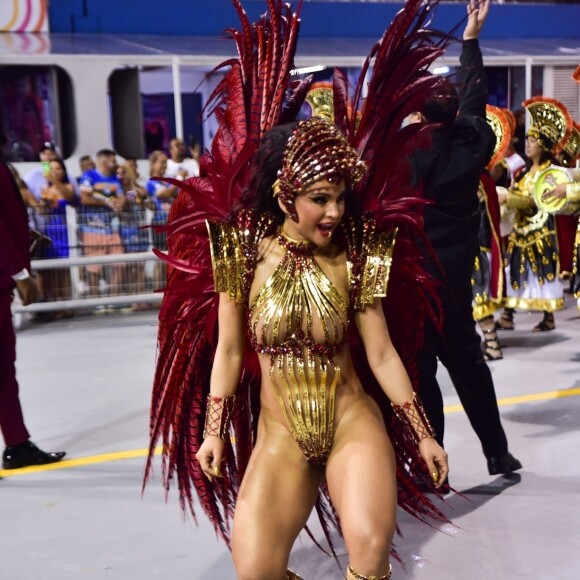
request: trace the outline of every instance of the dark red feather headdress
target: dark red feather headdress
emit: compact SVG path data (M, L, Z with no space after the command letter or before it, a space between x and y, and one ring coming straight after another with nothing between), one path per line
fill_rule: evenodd
M300 4L295 12L279 0L267 0L268 13L255 23L250 23L239 0L233 0L241 22L241 30L229 29L226 34L236 42L238 56L221 64L215 71L227 70L211 97L208 110L216 116L219 127L209 152L202 155L201 176L184 182L171 181L182 189L170 212L167 228L168 255L156 253L168 263L167 284L159 317L158 352L151 407L151 437L145 479L149 476L157 443L161 438L163 482L167 491L176 479L182 506L194 514L194 493L219 534L229 545L231 520L239 486L252 451L259 406L260 379L255 355L248 352L237 392L236 409L232 422L233 442L222 465L223 477L209 483L194 457L202 441L206 397L217 339L217 315L218 295L214 292L210 252L205 220L231 220L232 209L250 201L241 195L249 181L253 157L264 133L274 126L296 118L310 85L309 80L291 82L290 77L298 35ZM335 122L369 167L368 175L357 191L363 210L375 217L380 231L399 227L388 294L384 304L393 340L416 387L417 374L415 358L420 328L425 314L435 317L429 279L421 268L417 239L423 237L421 225L421 201L409 187L407 155L424 136L425 129L419 126L400 128L405 116L419 108L438 80L427 71L430 64L441 55L449 38L428 28L437 0L408 0L380 41L372 48L351 99L345 75L336 70L333 83ZM399 504L418 518L443 518L442 514L418 490L411 474L421 460L415 443L398 437L388 402L373 377L353 338L353 358L359 359L359 372L368 380L369 390L382 408L398 457ZM328 541L339 524L323 485L316 508ZM367 93L363 99L366 78L372 67Z

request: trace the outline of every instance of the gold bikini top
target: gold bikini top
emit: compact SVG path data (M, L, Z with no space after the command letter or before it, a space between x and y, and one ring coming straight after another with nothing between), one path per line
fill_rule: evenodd
M396 231L381 236L375 233L375 224L370 220L360 222L348 221L344 228L347 250L347 266L349 281L349 295L345 296L333 285L315 258L316 247L312 244L295 242L276 230L274 222L267 216L256 217L252 212L241 212L236 225L208 221L216 292L225 292L248 308L248 333L255 352L270 355L270 377L281 408L291 432L310 464L324 465L331 449L334 430L334 397L341 371L333 359L345 345L351 311L361 310L378 296L385 297ZM258 245L263 238L273 234L286 254L249 305L249 294L258 253Z

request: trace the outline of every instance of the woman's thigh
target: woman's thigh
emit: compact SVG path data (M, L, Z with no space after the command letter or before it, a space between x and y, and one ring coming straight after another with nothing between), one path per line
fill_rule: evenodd
M334 444L327 465L326 475L328 487L332 501L339 515L344 538L353 566L361 551L369 552L372 547L377 551L386 550L385 557L387 557L390 544L395 529L397 492L396 485L396 468L393 449L378 407L369 397L363 396L344 413L337 426Z
M239 578L283 578L292 545L308 519L317 497L318 489L323 477L323 472L310 467L290 434L281 425L279 429L270 429L267 436L259 436L241 485L235 508L232 539L232 548L234 561Z

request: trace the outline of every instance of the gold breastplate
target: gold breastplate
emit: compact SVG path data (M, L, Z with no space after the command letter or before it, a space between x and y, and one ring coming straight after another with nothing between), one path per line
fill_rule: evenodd
M340 369L332 359L343 348L348 321L347 315L348 305L346 300L329 280L316 261L310 244L298 244L279 234L276 240L286 251L282 260L256 296L249 313L250 335L254 348L258 353L270 355L270 377L282 410L292 434L310 464L324 464L331 449L334 429L334 403L336 386L340 376Z
M310 464L324 465L331 449L334 430L334 408L335 394L341 371L335 363L336 355L345 347L348 319L350 312L363 310L377 298L386 296L387 286L395 242L396 230L378 233L372 219L348 220L342 226L347 255L348 299L337 290L316 261L314 247L293 242L283 237L276 238L286 252L280 263L249 305L249 296L256 266L260 241L276 233L274 219L266 214L258 214L250 210L241 210L233 224L207 221L214 278L214 291L227 293L231 298L249 308L248 327L251 342L256 352L270 356L270 377L289 428Z

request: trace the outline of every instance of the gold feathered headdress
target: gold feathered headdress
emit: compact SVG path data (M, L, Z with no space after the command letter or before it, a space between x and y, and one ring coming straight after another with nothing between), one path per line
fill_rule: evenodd
M542 96L538 96L524 101L522 104L530 114L532 118L532 124L528 131L529 135L537 139L541 147L546 151L555 154L559 153L571 133L573 125L572 119L567 109L561 102L556 99Z

